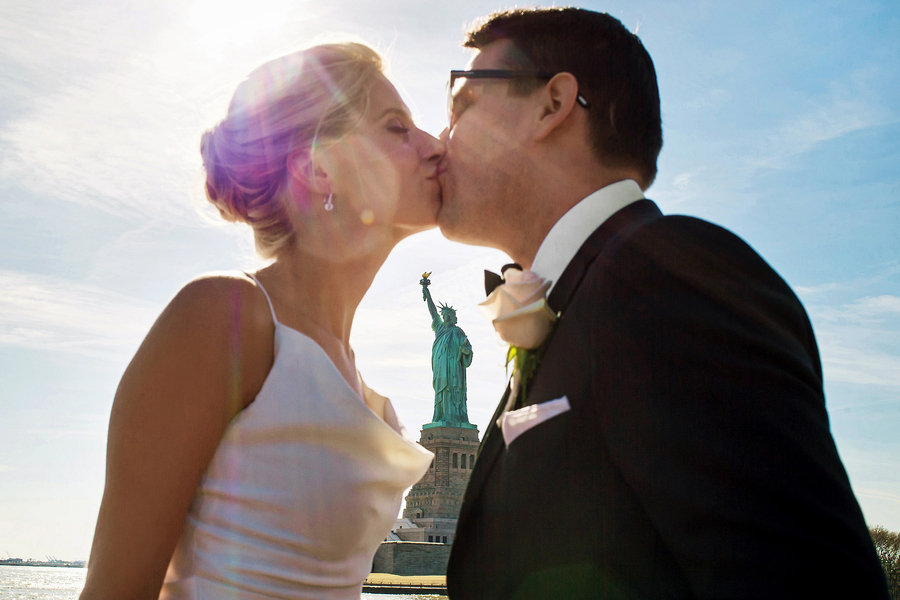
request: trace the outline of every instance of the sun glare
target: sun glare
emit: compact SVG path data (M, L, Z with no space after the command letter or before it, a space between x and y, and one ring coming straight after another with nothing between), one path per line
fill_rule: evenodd
M255 0L251 2L244 0L193 0L188 11L188 20L195 33L195 41L202 50L209 53L217 53L231 46L244 47L253 43L261 37L269 35L285 22L290 14L300 8L297 0Z

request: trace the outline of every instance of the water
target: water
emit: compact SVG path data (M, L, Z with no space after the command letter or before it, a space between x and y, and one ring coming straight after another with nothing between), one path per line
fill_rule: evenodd
M2 565L0 569L0 600L69 600L76 599L85 581L86 568L38 567L8 566Z
M0 564L0 600L75 600L82 589L87 571L83 568L39 567L7 566ZM446 596L426 595L362 594L362 600L435 600L446 599Z

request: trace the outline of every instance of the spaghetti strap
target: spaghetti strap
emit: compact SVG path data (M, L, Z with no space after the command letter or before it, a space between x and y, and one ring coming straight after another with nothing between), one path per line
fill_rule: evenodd
M274 323L278 324L279 322L276 315L273 304L271 300L269 295L259 280L252 274L248 272L244 273L253 280L264 295L270 309L271 315L273 319Z

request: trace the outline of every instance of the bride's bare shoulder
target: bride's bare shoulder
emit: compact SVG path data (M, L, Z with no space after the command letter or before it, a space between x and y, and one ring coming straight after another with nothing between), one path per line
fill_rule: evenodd
M165 310L181 314L185 314L197 319L199 323L214 324L217 320L220 324L231 323L238 318L244 325L265 324L269 313L268 306L263 295L252 278L242 272L222 272L204 274L193 279L181 288Z
M210 348L220 344L228 345L238 338L243 345L266 344L271 338L271 333L274 326L265 298L253 280L244 273L206 273L190 281L179 290L165 308L157 320L148 337L163 340L177 340L180 345L193 343Z
M260 294L256 284L250 276L242 272L233 271L205 273L196 277L183 286L176 296L180 301L189 303L221 300L224 294L229 294L249 298Z
M141 345L128 370L123 382L166 379L181 382L192 381L197 373L204 373L210 391L221 397L228 390L215 388L225 386L235 377L242 389L237 390L245 406L258 391L271 365L273 354L272 340L274 325L266 300L251 278L241 273L212 273L195 278L180 289L162 312Z

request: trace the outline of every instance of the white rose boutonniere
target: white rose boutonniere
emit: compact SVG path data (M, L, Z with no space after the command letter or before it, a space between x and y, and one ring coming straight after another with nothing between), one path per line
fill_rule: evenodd
M540 358L539 349L547 338L557 319L557 314L552 311L547 303L546 293L551 284L532 272L509 268L504 271L504 283L497 286L479 306L492 323L500 338L510 344L507 359L507 365L512 362L514 366L508 408L514 404L518 395L524 401L527 383L533 374Z
M529 350L539 347L547 337L557 316L548 306L545 295L551 283L542 279L533 272L510 268L505 271L503 284L496 287L486 300L479 305L492 323L499 336L513 347Z

